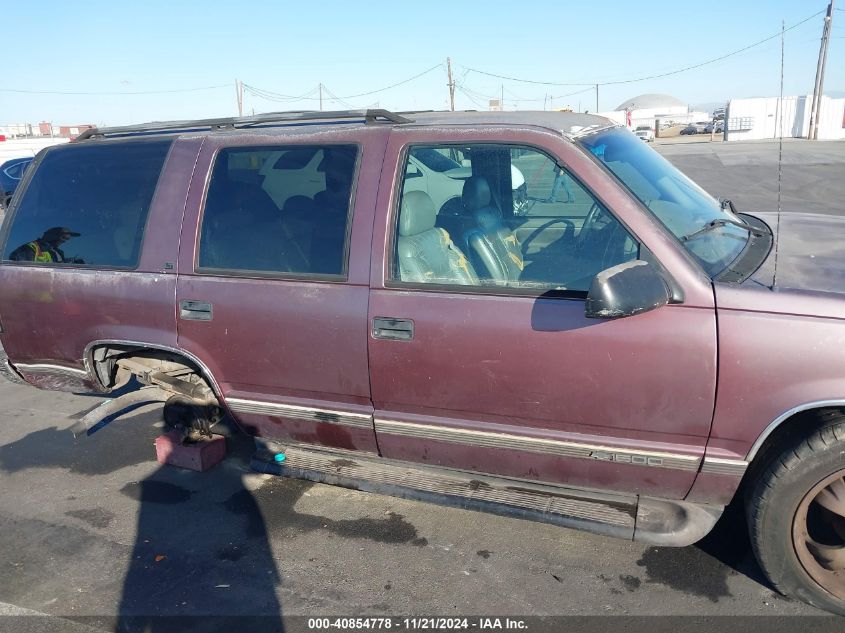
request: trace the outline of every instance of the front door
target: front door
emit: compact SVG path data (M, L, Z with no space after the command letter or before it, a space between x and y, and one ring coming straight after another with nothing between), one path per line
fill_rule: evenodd
M374 258L369 314L372 328L369 344L372 390L379 447L386 457L531 480L682 498L695 478L711 421L715 389L716 333L712 301L695 299L617 321L588 319L583 315L586 292L594 274L618 263L647 256L644 245L574 171L561 166L547 140L520 137L520 144L463 141L459 149L465 169L453 172L462 178L462 205L437 208L432 196L402 192L402 167L422 141L411 132L397 133L390 142L386 159L399 161L393 205L384 198L385 251ZM455 154L455 145L425 142L425 147L447 156Z
M192 187L185 226L198 226L196 236L181 251L181 270L193 271L179 276L177 295L179 345L208 365L232 414L249 432L276 440L300 442L373 452L377 449L373 432L366 345L369 259L372 216L385 139L370 134L359 140L339 139L329 134L309 136L308 142L287 142L284 135L219 147L205 146L197 173L211 172L206 194L204 177Z

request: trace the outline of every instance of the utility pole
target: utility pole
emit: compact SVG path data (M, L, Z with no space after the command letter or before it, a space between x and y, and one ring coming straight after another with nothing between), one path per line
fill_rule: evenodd
M827 56L834 6L834 0L831 0L826 13L821 41L813 94L810 113L810 122L808 134L808 139L817 139L818 135L818 121L820 113Z
M503 84L501 84L500 103L500 110L504 112L504 91Z
M243 116L243 83L236 78L235 83L236 97L238 114L239 118Z
M454 94L455 94L455 83L453 79L451 66L451 62L449 57L447 57L447 63L448 85L450 101L450 110L453 111L455 110Z
M598 113L599 109L599 84L597 83L595 87L596 91L596 106L595 113Z
M832 26L832 20L834 8L834 0L830 0L827 13L825 20L826 31L824 35L824 53L821 68L821 72L819 80L819 91L816 103L815 120L815 126L813 136L814 140L818 138L818 125L820 116L821 104L824 92L824 79L829 48L829 43Z
M323 109L323 101L322 94L323 88L322 83L319 83L319 110L322 111Z

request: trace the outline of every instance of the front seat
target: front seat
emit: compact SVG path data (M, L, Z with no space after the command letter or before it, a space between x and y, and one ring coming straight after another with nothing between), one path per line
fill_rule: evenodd
M489 184L484 176L472 176L464 183L462 199L465 212L473 217L473 226L464 234L463 239L481 275L493 281L503 283L519 280L525 265L522 257L521 246L515 234L504 224L501 210L493 204L492 196Z
M478 277L464 254L453 242L445 229L435 226L437 215L434 203L430 196L422 191L412 191L403 195L400 211L397 246L397 254L400 277L402 281L421 283L438 283L462 285L478 285Z

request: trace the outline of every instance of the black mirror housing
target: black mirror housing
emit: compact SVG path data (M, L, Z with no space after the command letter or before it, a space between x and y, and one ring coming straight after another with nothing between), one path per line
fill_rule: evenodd
M607 269L597 274L592 281L585 305L585 317L590 318L615 319L630 316L656 309L670 302L669 289L661 276L651 264L642 260L633 260Z

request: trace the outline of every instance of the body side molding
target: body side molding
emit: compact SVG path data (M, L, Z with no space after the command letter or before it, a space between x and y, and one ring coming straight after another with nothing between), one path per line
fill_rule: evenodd
M550 454L568 458L591 459L641 466L692 471L698 470L701 461L700 457L684 454L623 448L597 444L538 438L519 435L395 421L375 418L376 435L386 434L502 449Z

